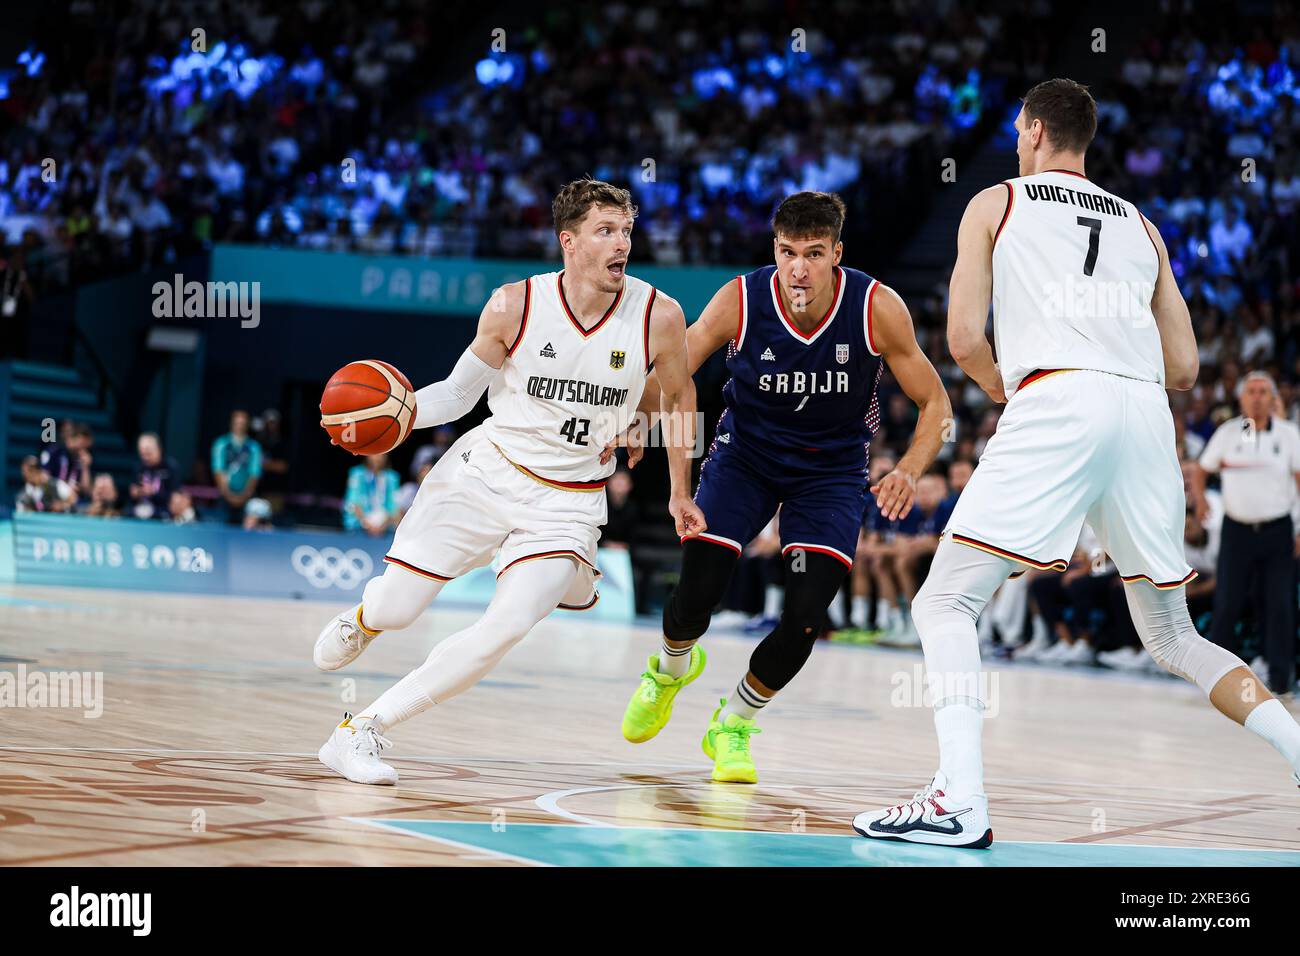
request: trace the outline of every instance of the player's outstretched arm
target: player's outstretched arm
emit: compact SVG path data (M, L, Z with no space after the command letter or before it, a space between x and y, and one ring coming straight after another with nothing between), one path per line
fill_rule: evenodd
M941 378L917 342L911 316L903 300L890 288L882 284L873 299L871 320L872 336L900 387L917 406L920 414L908 451L900 458L897 467L871 490L883 515L890 520L905 517L912 507L917 481L934 460L943 444L945 431L952 421L951 405Z
M1151 307L1160 336L1165 368L1165 387L1176 390L1188 390L1195 384L1199 369L1199 354L1188 308L1172 273L1166 246L1158 230L1143 216L1143 224L1156 247L1159 258L1159 272L1151 303Z
M669 464L670 480L670 508L679 536L698 534L707 528L703 514L691 498L689 490L691 473L690 456L695 444L696 393L688 362L688 349L685 319L680 305L670 297L661 294L656 298L650 318L650 355L658 376L663 418L662 431Z
M736 282L744 280L733 280L722 287L713 297L698 320L688 328L686 333L688 374L693 375L717 349L736 336L739 322L739 292ZM653 370L647 378L638 408L637 423L610 442L603 451L600 460L603 465L612 457L617 447L628 446L628 465L633 468L643 455L643 441L658 419L661 403L661 389L657 372Z
M472 410L499 371L521 330L524 301L524 281L503 285L495 290L481 312L475 338L457 362L448 378L416 391L416 417L412 428L431 427L459 419Z
M959 228L957 259L951 276L948 321L948 343L953 359L996 403L1006 402L1004 386L985 332L992 295L992 251L997 226L1006 209L1007 186L999 185L982 191L969 202Z

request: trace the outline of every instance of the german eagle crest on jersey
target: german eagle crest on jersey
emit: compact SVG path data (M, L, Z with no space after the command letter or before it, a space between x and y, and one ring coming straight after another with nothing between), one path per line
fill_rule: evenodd
M626 357L626 351L614 350L610 354L610 359L609 364L611 369L618 370L624 368Z

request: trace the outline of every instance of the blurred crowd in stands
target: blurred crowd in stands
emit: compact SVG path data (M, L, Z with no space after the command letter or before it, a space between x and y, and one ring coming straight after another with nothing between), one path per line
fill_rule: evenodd
M217 4L204 10L201 44L185 5L138 0L122 4L73 3L48 50L32 45L0 79L0 238L16 268L37 286L82 281L133 265L166 262L221 240L380 253L554 257L549 204L557 186L584 172L633 186L641 205L646 255L662 263L747 262L762 249L766 220L777 199L799 189L839 190L858 214L895 211L916 178L961 147L1004 103L1010 78L1042 76L1050 5L948 3L945 17L918 0L866 3L836 10L834 24L797 8L777 13L762 0L634 6L620 3L549 8L500 36L482 27L482 60L448 72L428 47L452 14L409 0L368 6L355 0Z

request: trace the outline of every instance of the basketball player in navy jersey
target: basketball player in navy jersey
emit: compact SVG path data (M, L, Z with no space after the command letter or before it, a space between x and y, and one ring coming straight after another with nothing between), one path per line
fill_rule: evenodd
M754 650L748 672L714 714L701 746L714 763L713 780L754 783L758 779L749 744L757 713L797 674L808 658L828 608L852 566L868 489L867 446L880 417L876 393L885 362L921 412L912 444L895 469L870 489L884 514L893 520L911 510L917 480L936 456L951 409L941 380L917 344L909 312L897 293L861 272L840 266L845 205L835 194L802 191L783 200L773 217L775 264L737 278L720 289L687 334L691 374L725 343L731 379L724 388L725 409L702 469L695 501L704 514L708 530L684 537L681 578L664 611L662 649L652 656L625 713L621 730L635 744L651 739L667 724L676 694L701 674L707 657L697 644L726 588L741 550L768 522L779 508L786 598L778 625ZM652 374L642 399L643 411L658 409L658 390Z

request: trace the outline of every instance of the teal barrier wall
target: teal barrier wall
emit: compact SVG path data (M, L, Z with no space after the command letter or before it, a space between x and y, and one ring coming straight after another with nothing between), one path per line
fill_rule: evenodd
M262 302L306 304L329 307L478 316L494 287L532 275L561 269L556 261L504 260L378 256L220 244L213 249L209 275L213 282L259 281ZM634 249L629 271L680 301L689 323L695 320L717 289L746 269L637 265Z
M358 602L367 580L384 570L383 559L391 539L355 534L288 531L252 532L222 525L202 523L180 525L132 519L101 519L75 515L19 514L10 522L0 523L0 581L14 580L18 583L239 596L321 599L344 607ZM603 574L599 583L600 601L587 612L559 612L615 621L631 621L635 614L631 564L627 550L599 549L596 562ZM458 578L443 588L438 601L486 605L496 590L493 568L484 566Z

